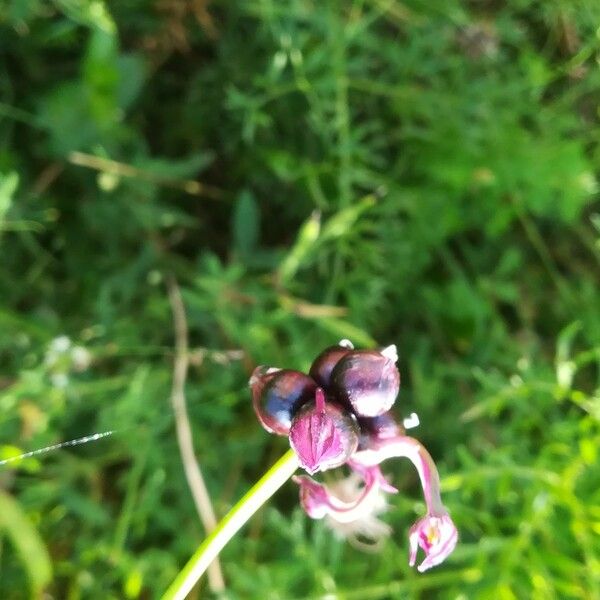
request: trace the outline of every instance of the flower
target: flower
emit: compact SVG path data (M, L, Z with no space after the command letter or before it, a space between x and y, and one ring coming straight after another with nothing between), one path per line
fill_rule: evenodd
M391 527L379 519L378 515L386 511L388 506L385 491L396 493L379 472L379 467L374 467L368 478L371 482L365 485L365 478L355 470L347 477L338 480L327 486L321 484L306 476L294 476L294 481L300 485L300 497L302 506L309 516L316 519L324 519L327 524L338 536L348 539L357 545L366 546L358 538L364 538L372 542L369 546L371 549L391 534Z
M410 554L409 562L410 566L414 566L416 559L417 552L419 545L425 552L426 558L417 568L420 573L443 562L447 556L451 554L457 544L458 532L447 512L439 516L428 514L413 525L409 532Z
M430 454L418 440L405 434L405 428L396 421L389 409L397 397L400 379L395 364L397 357L395 345L379 351L357 351L344 339L340 349L328 348L317 357L307 377L315 383L303 386L308 393L293 397L293 402L287 400L285 394L278 394L278 404L286 406L286 427L278 431L268 426L258 410L259 419L267 431L287 435L300 464L310 475L346 464L352 471L351 476L328 487L306 475L294 476L294 480L300 487L300 502L306 513L313 519L325 519L337 531L349 537L362 535L377 542L389 534L389 527L377 518L387 507L385 493L398 493L381 472L380 463L390 458L408 457L418 472L427 510L426 515L417 521L409 531L409 565L414 566L419 546L425 553L425 560L416 568L422 572L443 562L452 552L457 544L458 532L441 500L439 475ZM262 368L255 370L251 382L255 407L264 405L267 379L280 370ZM416 420L411 418L407 426Z

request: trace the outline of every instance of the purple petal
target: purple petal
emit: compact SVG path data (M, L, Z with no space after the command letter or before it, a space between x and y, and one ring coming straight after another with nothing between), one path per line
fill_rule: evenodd
M410 553L409 558L409 565L414 566L419 546L424 551L426 556L423 562L417 567L419 572L423 572L443 562L452 552L457 544L458 536L457 530L449 515L446 513L440 516L427 515L415 523L410 529L409 536Z
M355 469L351 464L350 466L364 478L364 486L357 497L350 502L340 499L330 491L328 487L307 476L296 476L292 479L300 486L300 501L305 511L311 518L320 519L328 516L339 523L351 523L371 513L375 501L386 485L396 492L395 488L391 488L378 467L362 468Z
M322 519L328 514L330 507L330 495L326 487L320 484L308 476L294 476L292 480L300 486L300 501L303 508L309 517L316 519Z

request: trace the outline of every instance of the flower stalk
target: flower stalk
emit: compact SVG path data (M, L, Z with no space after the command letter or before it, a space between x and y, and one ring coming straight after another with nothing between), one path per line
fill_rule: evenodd
M391 458L408 458L413 464L418 473L421 482L424 498L428 512L436 516L440 516L446 513L440 497L440 482L438 472L434 462L426 448L416 439L406 436L397 436L381 442L373 448L357 452L353 457L354 461L368 467L379 465L384 460Z
M218 524L211 533L198 548L167 590L162 596L162 600L184 600L212 562L227 543L244 525L261 506L292 476L298 467L297 455L290 449L267 472L238 502Z

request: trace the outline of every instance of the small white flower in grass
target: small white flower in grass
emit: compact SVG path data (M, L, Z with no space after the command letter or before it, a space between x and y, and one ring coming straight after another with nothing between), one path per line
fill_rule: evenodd
M67 374L62 372L58 373L55 373L50 376L51 384L52 382L53 387L60 389L64 389L68 386L69 382L69 378Z
M67 335L62 335L55 338L50 342L49 347L49 351L55 353L62 354L68 351L71 346L71 340Z
M75 371L80 372L85 371L90 365L92 361L92 355L89 350L82 346L76 346L72 348L71 354L72 364Z

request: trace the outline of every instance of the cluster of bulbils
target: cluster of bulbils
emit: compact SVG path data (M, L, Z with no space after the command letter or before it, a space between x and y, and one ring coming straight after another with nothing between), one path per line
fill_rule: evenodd
M457 531L440 498L438 473L432 458L419 441L406 435L403 426L397 423L390 411L399 392L400 375L396 366L397 354L393 345L380 350L356 350L348 340L342 340L339 345L327 348L315 359L307 375L298 371L260 366L255 369L250 380L254 409L261 424L269 432L288 437L300 465L310 474L331 469L346 464L362 482L361 486L354 485L349 499L347 485L344 493L336 493L335 486L326 486L305 475L293 478L300 486L301 503L308 516L317 519L325 518L352 531L365 533L365 522L377 523L380 531L386 531L386 526L374 518L384 505L383 492L396 493L396 489L387 482L379 467L383 460L393 457L408 457L418 471L428 513L412 526L409 533L410 556L409 565L414 566L419 545L427 555L417 569L422 572L440 563L453 551L457 541Z

